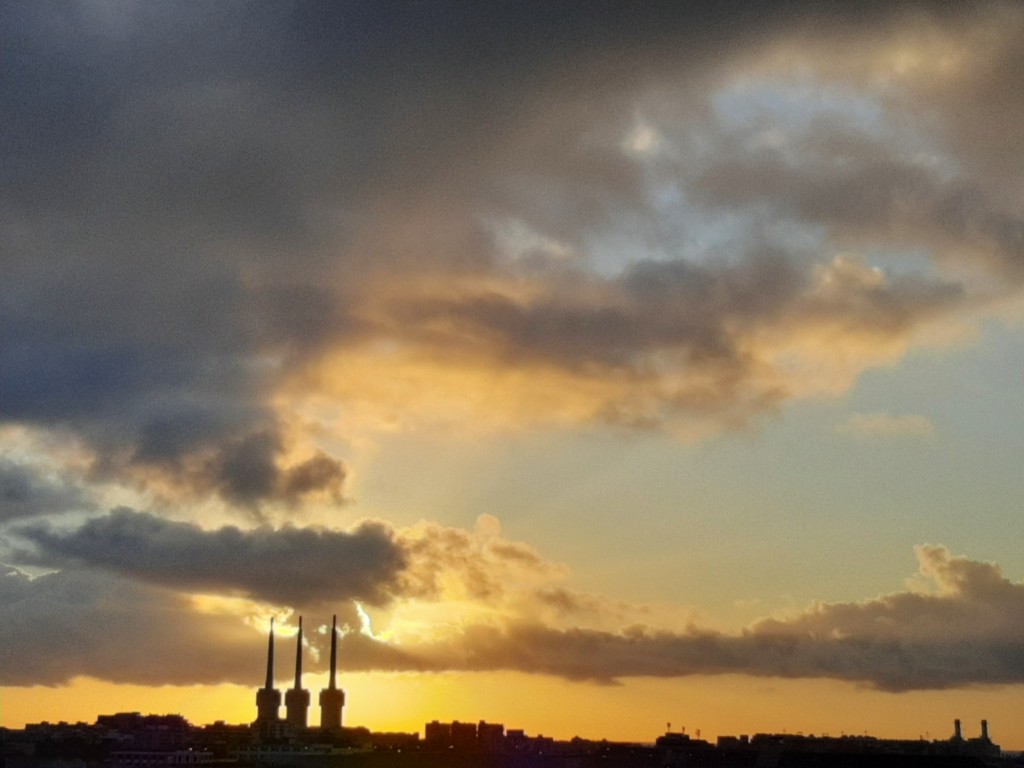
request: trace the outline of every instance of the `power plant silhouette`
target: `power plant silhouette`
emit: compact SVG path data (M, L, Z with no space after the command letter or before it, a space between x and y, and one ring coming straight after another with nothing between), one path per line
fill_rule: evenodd
M193 768L227 766L247 768L501 768L862 768L1024 768L1018 755L1006 754L990 739L987 720L981 720L980 737L964 737L960 719L955 719L952 737L933 740L878 738L870 736L761 733L718 737L715 743L687 734L684 729L659 736L653 744L576 738L564 741L487 721L428 721L420 733L375 732L365 727L341 726L346 693L337 685L337 616L332 617L329 683L319 694L320 726L308 726L311 693L302 687L303 623L298 617L294 685L283 694L274 687L275 622L270 623L265 682L256 692L257 717L253 723L232 725L220 720L202 727L192 726L182 715L144 715L134 711L99 716L95 724L59 722L26 725L23 732L0 727L0 768ZM283 698L285 717L279 715Z
M328 686L319 692L320 728L308 726L311 693L302 687L303 619L297 621L294 685L284 693L285 716L281 717L282 692L274 687L275 634L273 618L270 623L265 682L256 692L257 719L237 733L234 755L240 760L296 768L322 758L331 760L341 755L374 755L377 768L438 768L457 755L463 768L486 768L493 765L522 768L540 765L549 768L657 768L846 768L861 761L891 768L975 768L1001 760L1001 748L990 739L987 720L982 720L980 737L964 738L959 718L955 720L952 738L932 741L887 739L843 735L839 737L764 733L719 737L716 744L681 733L667 732L651 745L626 742L590 741L576 737L570 742L558 742L547 736L528 737L522 729L506 729L501 723L428 721L422 741L418 734L380 733L341 725L346 693L337 685L337 616L332 617ZM149 763L113 768L154 768Z
M308 725L308 712L311 699L310 692L302 687L302 648L303 634L302 619L300 615L296 642L295 675L293 687L285 692L285 719L280 719L281 692L274 688L274 622L272 617L269 634L266 675L264 687L256 691L257 718L254 724L263 737L278 735L283 727L290 729L305 729ZM336 615L332 617L329 685L319 693L320 727L323 731L340 732L342 728L342 712L345 701L345 692L337 686L336 670L337 662L337 629Z

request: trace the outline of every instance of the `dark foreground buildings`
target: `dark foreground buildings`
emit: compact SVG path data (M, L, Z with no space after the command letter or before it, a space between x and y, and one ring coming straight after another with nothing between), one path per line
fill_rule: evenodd
M423 738L417 734L372 732L362 728L344 728L330 733L312 726L283 737L264 737L255 725L230 725L220 722L198 728L177 715L123 714L100 716L94 724L40 723L18 730L0 729L0 767L7 768L159 768L233 766L240 768L547 768L983 768L988 767L1024 768L1024 758L1004 754L984 734L975 738L954 737L944 740L886 740L865 736L821 737L779 734L721 737L715 744L680 733L667 733L651 745L579 739L560 741L485 722L427 722Z
M319 726L309 726L310 692L302 688L302 624L300 620L296 649L294 686L284 694L285 716L281 718L282 693L274 688L274 630L270 626L265 683L256 693L256 720L250 725L228 725L221 721L197 728L178 715L144 715L134 713L100 716L95 724L39 723L20 730L0 728L0 768L175 768L181 766L214 766L306 768L982 768L989 766L1024 768L1024 756L1004 754L991 740L984 719L977 737L964 738L959 719L950 738L942 740L892 740L861 736L824 737L771 734L719 738L715 744L680 733L665 733L653 745L579 739L560 741L485 722L429 722L422 738L416 733L384 733L342 726L345 692L337 686L337 618L332 621L329 685L319 694Z

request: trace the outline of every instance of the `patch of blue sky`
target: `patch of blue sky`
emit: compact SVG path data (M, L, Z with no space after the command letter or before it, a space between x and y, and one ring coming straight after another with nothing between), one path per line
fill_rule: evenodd
M933 254L929 248L923 247L893 248L876 247L865 250L858 254L865 263L882 270L885 275L890 278L909 276L937 279L941 278L936 267Z
M757 250L773 250L805 265L830 261L844 249L841 244L830 242L828 224L781 217L770 205L751 200L746 206L702 206L687 195L684 166L698 167L722 151L721 138L699 122L675 125L641 114L622 142L621 150L645 168L648 186L646 210L610 218L599 230L591 232L581 248L581 258L595 273L614 278L639 261L684 259L693 263L738 263ZM819 118L828 117L831 122L897 149L909 162L925 164L943 176L955 175L954 162L936 150L927 134L915 129L905 115L892 116L877 94L829 85L804 76L788 79L743 79L720 91L713 99L716 118L727 132L751 132L751 141L779 139L778 151L791 154L794 164L809 161L800 134L823 126ZM936 273L927 249L879 247L855 255L893 275L915 274L930 277ZM695 141L695 136L706 134L707 141Z
M749 132L747 144L770 145L784 154L793 152L792 160L799 162L807 148L793 145L794 138L810 130L821 130L823 119L844 127L844 131L882 142L886 152L898 154L908 161L927 168L941 179L948 180L956 176L960 170L956 159L943 150L941 143L913 113L894 109L881 92L860 90L817 80L806 74L789 78L742 78L711 96L712 111L721 128L733 133Z
M828 262L835 256L827 244L827 227L822 224L772 218L766 208L751 206L741 209L711 209L688 202L681 190L673 201L663 199L654 210L654 217L641 221L621 221L589 239L586 249L588 265L597 273L607 277L615 277L637 262L684 260L694 264L724 266L741 264L749 258L768 250L783 254L799 263Z
M882 104L876 99L864 93L817 81L807 76L788 80L743 78L712 96L713 113L725 126L737 128L767 120L797 129L809 127L815 119L825 115L842 117L851 128L870 133L883 133L892 128Z
M1019 396L1019 382L1024 381L1024 339L1018 326L1013 326L998 318L990 318L979 323L979 337L938 349L925 348L911 352L896 370L870 371L863 376L852 396L851 405L859 410L899 409L922 408L941 416L942 425L959 433L964 440L970 435L983 440L1001 442L1016 449L1006 454L1016 459L1024 447L1024 432L1019 428L1024 419L1024 403Z
M642 261L670 261L682 259L695 263L718 261L740 251L751 222L751 212L710 212L687 201L680 189L670 199L667 194L658 200L649 218L616 221L614 225L591 237L587 245L588 264L599 274L611 278L619 275L632 265Z

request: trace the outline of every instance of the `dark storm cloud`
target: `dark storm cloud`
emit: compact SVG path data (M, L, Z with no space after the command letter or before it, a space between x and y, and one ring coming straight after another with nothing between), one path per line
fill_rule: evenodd
M217 489L221 496L240 505L252 506L265 499L276 498L295 504L309 494L326 492L334 502L343 502L343 488L347 471L344 463L321 452L306 460L286 468L278 467L277 457L281 450L280 440L273 431L263 431L249 434L225 444L200 472L192 477L193 484L201 487L204 480Z
M262 31L277 13L228 4L209 9L133 6L116 15L104 15L100 6L86 3L50 12L28 4L5 5L6 102L21 105L3 112L17 149L3 168L0 251L6 277L0 296L0 419L32 424L72 426L98 451L99 470L115 474L140 465L178 476L196 457L226 467L222 481L210 485L246 505L284 488L294 498L298 485L278 480L280 468L244 482L229 468L238 446L268 432L279 447L284 441L265 399L283 370L353 326L342 306L343 289L325 277L321 251L325 238L312 209L335 198L333 178L344 177L344 154L329 150L340 124L263 79L283 42Z
M186 591L240 595L285 605L300 605L357 599L375 603L387 602L407 561L402 550L384 526L366 523L350 532L287 526L277 529L262 527L244 531L232 526L211 530L126 509L118 509L67 532L43 525L25 525L15 532L35 545L35 553L21 553L22 562L58 567L74 564L107 570L125 577Z
M82 674L116 682L147 684L176 684L259 681L261 660L265 653L265 640L232 617L196 611L190 600L181 594L107 573L72 569L33 578L14 568L0 565L0 640L5 650L0 656L0 674L6 685L61 685Z
M589 382L644 379L668 411L705 403L711 389L722 410L771 408L787 395L779 384L759 388L744 332L778 322L842 322L848 306L805 305L807 253L778 252L766 266L758 238L730 246L729 267L704 266L658 214L656 181L706 205L710 218L746 206L826 227L837 242L851 231L873 243L971 246L1014 275L1020 262L1021 213L975 178L940 180L869 141L841 169L825 161L840 154L835 125L797 142L795 167L722 141L710 92L773 40L881 35L908 16L946 31L965 25L948 4L736 3L646 4L627 13L613 3L542 4L527 14L517 5L346 3L129 4L112 13L102 2L49 7L14 1L0 10L4 152L0 176L0 422L70 428L95 451L98 476L145 483L150 476L257 511L268 501L292 503L310 492L341 496L345 466L323 452L286 467L290 439L274 398L291 375L331 351L361 349L379 339L440 360L439 352L524 369L539 362ZM690 155L701 140L682 141L677 159L637 160L621 150L624 137L650 102L678 112L709 141L710 159ZM516 221L581 257L575 267L534 271L539 288L527 302L508 299L524 279L525 262L511 264L484 223ZM886 290L884 320L896 335L959 303L924 276L907 295L905 283ZM658 255L606 278L584 265L594 242L614 233ZM1016 77L1006 43L996 63L965 74L974 115L1002 93L988 80ZM963 116L929 123L950 142L984 134L984 125ZM426 277L459 290L466 280L490 281L503 291L434 292L416 283ZM613 421L651 424L655 417L619 418L630 406L612 398L595 410ZM977 168L1004 150L992 137L969 150ZM952 95L917 84L921 104L947 105ZM1000 122L1011 126L1020 106L1012 95L1001 105ZM704 383L687 391L672 383L691 374ZM1012 16L1012 7L993 3L991 12Z
M801 286L802 279L784 260L765 257L735 269L698 266L681 261L640 263L616 280L600 280L582 275L535 301L525 303L494 294L434 305L423 303L409 311L414 322L448 318L458 334L474 330L489 341L505 358L536 358L574 368L624 366L640 370L643 366L637 362L654 350L678 348L694 358L727 358L737 356L728 327L738 331L755 319L770 323L771 317L793 300Z
M0 524L16 519L71 511L92 509L94 504L78 484L67 478L52 478L43 476L33 467L0 458Z
M81 674L117 683L150 685L231 684L261 686L266 663L267 636L230 614L196 610L190 599L175 591L146 584L114 574L76 568L33 578L10 566L0 565L0 642L5 650L0 656L0 677L7 686L64 685ZM342 642L340 669L403 668L427 668L427 663L396 648L380 644L359 633L349 633ZM328 657L329 635L309 630L331 616L306 615L306 643L319 653L304 652L304 668L308 673L324 670ZM278 629L278 659L294 654L294 639ZM356 624L354 613L343 604L329 612L339 614L339 628ZM286 663L279 663L280 678L287 679L290 671Z

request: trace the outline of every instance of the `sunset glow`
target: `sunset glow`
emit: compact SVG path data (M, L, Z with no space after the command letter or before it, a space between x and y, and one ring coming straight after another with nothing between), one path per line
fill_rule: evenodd
M345 723L383 731L419 731L428 720L496 721L534 734L651 741L669 724L708 736L775 731L945 739L955 717L972 733L985 718L1004 749L1024 749L1024 564L1023 560L1024 352L1024 3L988 0L958 10L946 3L536 3L523 6L354 2L11 2L0 9L0 50L4 51L0 217L0 726L83 720L118 711L177 712L195 722L253 723L273 618L282 684L300 633L312 701L326 684L334 614Z

